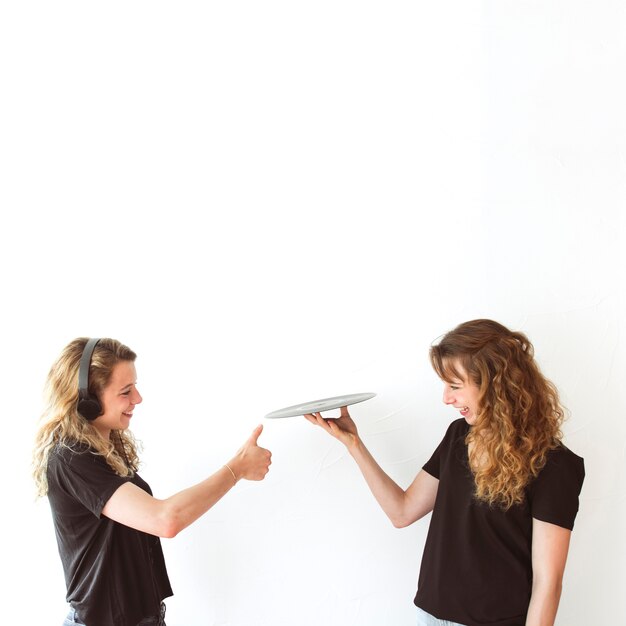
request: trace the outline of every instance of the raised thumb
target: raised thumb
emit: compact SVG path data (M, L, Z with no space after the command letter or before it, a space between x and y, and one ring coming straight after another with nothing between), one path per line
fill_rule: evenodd
M260 435L263 429L263 424L259 424L254 430L248 441L249 444L257 445L257 442Z

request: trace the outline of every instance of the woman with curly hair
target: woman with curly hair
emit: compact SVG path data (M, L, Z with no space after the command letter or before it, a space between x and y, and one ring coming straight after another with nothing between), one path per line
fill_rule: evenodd
M533 346L522 332L514 332L491 320L480 319L464 323L446 334L430 351L431 364L444 385L443 402L459 411L461 418L452 422L436 450L407 490L403 490L381 469L359 438L357 427L344 406L338 419L324 419L319 412L305 417L342 442L357 463L379 505L397 528L408 526L433 511L424 551L415 600L419 626L552 626L556 616L571 532L578 509L578 498L584 478L584 461L562 444L561 426L564 415L555 386L542 375L534 358Z
M142 400L136 385L135 353L116 340L79 338L68 344L50 370L46 386L47 406L37 433L33 458L34 476L39 496L48 496L65 577L70 610L63 625L84 624L91 626L164 626L164 599L172 595L159 537L172 537L198 519L232 488L239 479L262 480L268 472L271 454L256 444L262 428L257 427L250 438L230 461L206 480L164 499L153 498L149 485L137 474L139 462L136 442L128 429L135 408Z

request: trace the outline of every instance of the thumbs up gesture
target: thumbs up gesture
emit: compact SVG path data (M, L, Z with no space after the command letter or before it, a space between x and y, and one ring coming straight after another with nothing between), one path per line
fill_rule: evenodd
M258 441L263 429L263 425L259 425L254 430L249 438L240 449L235 456L229 463L230 468L232 468L237 480L242 479L258 481L263 480L269 470L269 466L271 463L271 452L268 450L259 446Z

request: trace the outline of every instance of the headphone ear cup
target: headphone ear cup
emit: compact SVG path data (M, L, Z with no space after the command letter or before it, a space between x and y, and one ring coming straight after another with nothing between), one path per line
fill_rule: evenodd
M90 397L81 398L78 403L77 407L78 411L86 420L91 421L95 419L103 413L100 402L96 398L89 396Z

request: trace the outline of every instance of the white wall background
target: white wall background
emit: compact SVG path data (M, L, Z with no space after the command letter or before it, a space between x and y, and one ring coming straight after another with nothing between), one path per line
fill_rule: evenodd
M1 541L4 620L58 626L65 612L63 577L46 500L34 504L29 455L46 371L65 343L80 335L115 336L137 351L140 389L146 399L134 417L133 431L145 444L143 475L162 497L202 479L231 457L265 413L289 404L337 394L375 390L377 397L352 411L365 441L385 469L402 485L408 485L455 416L440 403L441 385L428 367L427 348L433 339L466 319L487 316L530 334L545 373L556 382L571 413L565 442L586 460L587 472L557 624L564 626L625 622L625 336L626 10L619 0L574 1L302 2L5 2L0 9L0 135L2 226L0 233L3 443ZM274 452L272 470L264 482L241 484L198 523L164 546L175 595L168 603L168 624L200 626L369 626L414 624L413 598L428 521L398 532L386 521L342 447L300 418L266 422L260 442Z

